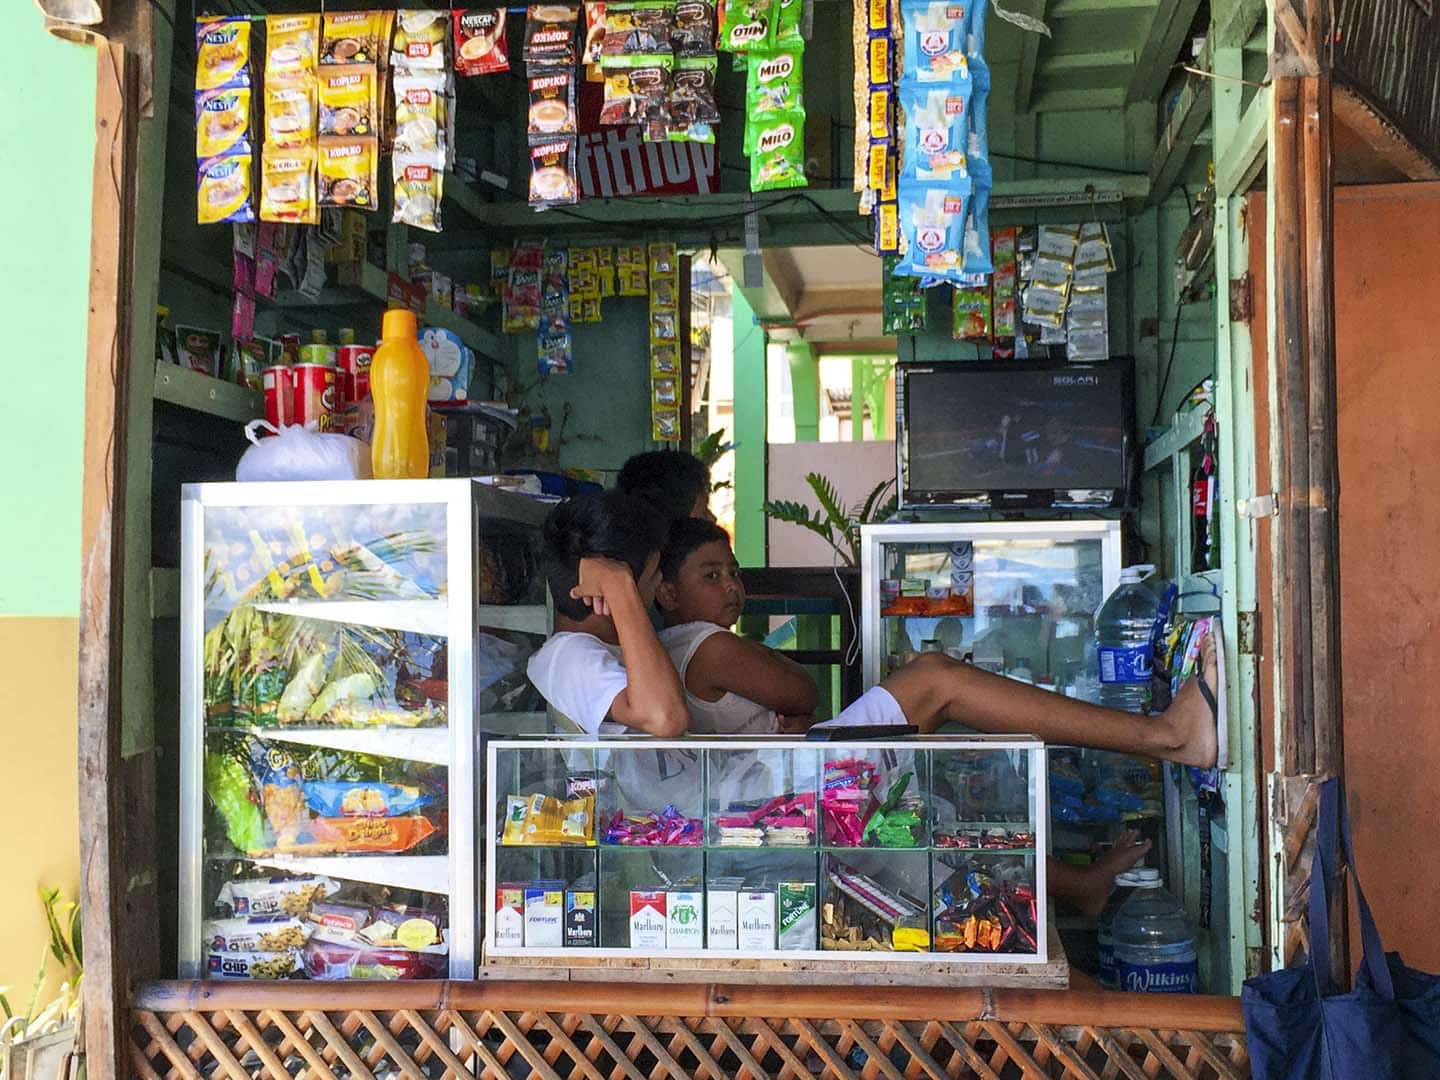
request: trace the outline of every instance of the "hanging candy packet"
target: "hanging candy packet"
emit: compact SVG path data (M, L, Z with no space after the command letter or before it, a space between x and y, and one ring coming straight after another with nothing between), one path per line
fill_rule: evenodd
M671 35L675 8L673 0L631 0L631 2L607 2L604 15L604 33L600 51L602 67L608 58L637 55L661 55L672 53Z
M920 82L949 82L968 81L970 77L966 45L969 32L968 4L949 0L901 0L904 26L904 78Z
M549 248L544 251L541 281L541 308L537 334L537 366L541 374L567 374L571 370L572 356L572 341L568 310L569 306L568 251L562 248Z
M544 256L544 245L542 241L522 241L516 242L509 255L506 282L503 294L503 327L505 333L517 333L538 327L541 299L541 273Z
M506 16L506 7L462 10L452 11L455 54L455 73L462 76L475 76L505 72L510 69Z
M674 8L674 22L671 34L673 51L679 57L713 57L715 53L717 26L715 6L712 0L678 0Z
M992 303L990 286L986 284L973 286L955 286L953 292L952 336L954 340L977 341L988 341L991 335Z
M963 261L964 226L970 186L967 179L953 179L945 183L916 181L906 185L900 193L899 206L901 230L905 245L902 265L906 272L919 276L933 276L952 281L960 274Z
M942 180L968 176L967 159L968 126L967 119L970 91L968 84L941 86L910 85L902 88L901 98L905 116L905 147L903 179Z
M808 186L805 171L804 129L805 113L797 109L768 114L762 118L754 118L747 125L751 155L751 191L777 190Z
M391 47L391 65L398 70L443 72L446 68L446 44L450 20L445 10L401 10L397 14L394 37Z
M538 4L527 7L524 57L527 63L573 66L577 60L576 33L579 20L579 5L553 4Z
M574 72L568 69L536 69L528 80L529 100L527 134L531 142L552 140L556 135L576 135L576 124Z
M203 16L196 19L196 44L197 50L195 87L197 91L214 89L224 86L251 86L251 26L247 17L223 18L211 16Z
M578 201L578 187L575 174L575 140L570 136L535 145L530 148L531 176L529 187L529 203L538 209L561 205L571 205Z
M726 0L721 18L718 48L735 53L745 53L754 48L762 47L771 39L772 11L773 5L771 0Z
M747 117L752 122L773 113L804 108L803 81L803 49L799 46L770 50L753 49L750 53L747 77Z

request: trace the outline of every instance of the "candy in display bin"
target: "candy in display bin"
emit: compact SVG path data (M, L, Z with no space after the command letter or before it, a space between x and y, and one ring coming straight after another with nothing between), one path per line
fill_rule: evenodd
M426 327L421 334L418 342L429 363L431 373L429 399L432 404L462 403L468 400L468 387L470 382L473 353L454 332L444 328Z

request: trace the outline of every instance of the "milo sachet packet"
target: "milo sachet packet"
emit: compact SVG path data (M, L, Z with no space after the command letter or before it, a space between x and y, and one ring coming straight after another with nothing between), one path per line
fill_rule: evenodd
M747 136L751 149L751 191L776 190L808 186L805 170L804 129L805 115L802 109L771 113L762 118L752 118L747 127Z

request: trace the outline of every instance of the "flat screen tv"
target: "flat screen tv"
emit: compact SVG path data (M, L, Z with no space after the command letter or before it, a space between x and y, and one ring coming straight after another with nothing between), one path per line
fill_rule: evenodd
M901 363L897 365L898 488L903 508L960 507L979 509L1120 508L1129 505L1134 456L1133 421L1133 362L1119 358L1088 364L1042 361Z

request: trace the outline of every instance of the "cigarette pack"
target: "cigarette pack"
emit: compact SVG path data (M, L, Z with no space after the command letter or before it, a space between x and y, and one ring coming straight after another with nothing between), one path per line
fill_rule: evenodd
M667 893L663 890L632 890L630 894L630 948L635 949L663 950L666 946L667 932Z
M779 923L779 949L784 950L814 950L817 946L816 885L813 881L781 882L778 887Z
M743 952L769 952L775 950L776 938L776 894L771 891L740 892L738 899L738 949Z
M738 948L738 880L717 879L712 881L706 892L707 948L714 950L734 950Z
M565 895L564 945L568 947L581 948L593 947L596 943L596 893L592 890L568 890Z
M668 924L666 946L670 949L701 949L704 945L703 894L698 891L672 891L667 896L667 920Z
M521 948L524 944L524 886L512 883L496 886L496 911L494 923L494 943L496 947L509 948Z
M526 948L559 948L563 946L564 890L548 886L526 888L524 894L524 931Z

